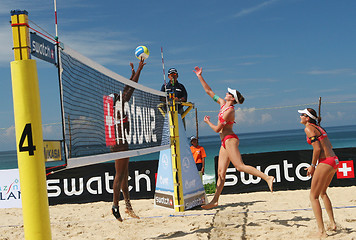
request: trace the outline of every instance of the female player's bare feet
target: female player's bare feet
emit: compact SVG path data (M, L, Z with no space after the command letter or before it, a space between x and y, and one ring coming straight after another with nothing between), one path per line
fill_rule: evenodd
M320 239L318 240L322 239L326 239L328 236L326 232L312 232L308 234L308 238L313 239Z
M201 206L202 208L207 210L218 206L218 202L213 203L213 202L208 203L210 204L203 205Z
M130 209L126 208L125 212L130 216L133 218L141 219L140 218L140 217L136 215L132 208Z
M125 212L130 216L134 218L140 219L139 218L135 213L133 210L132 206L131 205L130 200L125 200L126 209Z
M330 223L327 228L329 231L336 231L337 230L337 226L336 223Z
M271 192L273 192L273 185L274 177L273 176L269 176L266 181L268 185Z

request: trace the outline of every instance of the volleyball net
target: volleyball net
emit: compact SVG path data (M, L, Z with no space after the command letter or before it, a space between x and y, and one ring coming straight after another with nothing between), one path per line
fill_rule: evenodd
M65 145L67 159L67 168L76 167L146 154L169 148L169 130L165 119L159 108L166 94L160 91L146 87L123 77L100 65L66 46L60 50L60 76Z

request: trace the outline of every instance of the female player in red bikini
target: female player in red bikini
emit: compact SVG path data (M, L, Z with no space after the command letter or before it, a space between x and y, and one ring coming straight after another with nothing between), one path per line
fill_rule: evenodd
M308 108L303 110L297 110L301 114L300 119L301 119L300 123L305 125L305 131L307 138L307 142L312 145L313 149L312 162L310 167L306 168L308 176L312 176L310 195L310 199L312 207L317 223L319 232L316 234L320 237L327 237L322 217L322 211L319 200L319 196L321 196L330 221L330 230L336 230L336 225L331 202L326 192L334 175L337 171L339 161L333 150L327 134L323 128L319 126L321 118L318 117L314 109Z
M214 94L214 93L208 84L207 84L202 76L202 68L195 67L194 73L195 72L204 89L209 96L220 105L220 111L218 117L218 121L217 125L211 124L209 116L205 116L204 120L215 132L220 133L220 137L222 141L222 145L219 152L218 171L218 177L216 191L212 200L201 208L208 209L218 206L218 200L224 186L227 169L231 161L238 171L247 173L264 179L267 183L271 192L273 191L273 185L274 177L267 175L255 168L244 164L238 147L239 145L239 138L232 130L235 118L235 111L233 105L237 103L242 104L244 100L243 96L237 91L229 88L224 99L221 98Z

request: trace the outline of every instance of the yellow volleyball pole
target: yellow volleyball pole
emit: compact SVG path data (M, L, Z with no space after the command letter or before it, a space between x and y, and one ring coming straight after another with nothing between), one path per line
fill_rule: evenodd
M175 203L174 204L176 212L183 212L185 208L184 207L184 203L183 190L181 161L180 150L178 115L178 113L175 105L174 94L170 94L171 104L169 113L169 117L171 145L172 167L173 174L174 194L174 199Z
M11 68L13 95L15 123L16 131L16 140L18 163L20 178L23 215L25 238L28 240L43 240L51 239L51 233L45 170L45 160L44 155L40 99L36 61L30 59L30 46L28 24L28 15L27 11L11 11L11 19L13 34L14 49L15 61L11 62Z

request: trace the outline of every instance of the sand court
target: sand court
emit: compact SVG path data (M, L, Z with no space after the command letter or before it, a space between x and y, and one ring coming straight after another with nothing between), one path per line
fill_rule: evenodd
M179 213L163 208L154 208L153 199L132 200L132 204L136 213L141 219L130 218L124 211L124 202L120 200L120 211L124 220L121 224L112 215L110 211L111 207L111 202L99 202L84 204L67 204L50 206L51 227L53 239L79 239L92 240L103 239L108 240L123 239L238 239L318 239L310 237L317 228L309 200L309 190L294 190L296 191L261 192L242 194L232 194L222 195L218 207L210 210L205 210L198 208ZM356 239L356 186L350 187L334 187L329 189L328 193L333 203L335 217L338 227L337 231L328 231L329 237L326 239ZM24 234L21 209L0 209L0 240L24 239ZM324 222L328 224L328 218L324 209L323 212ZM208 199L213 197L209 194Z

